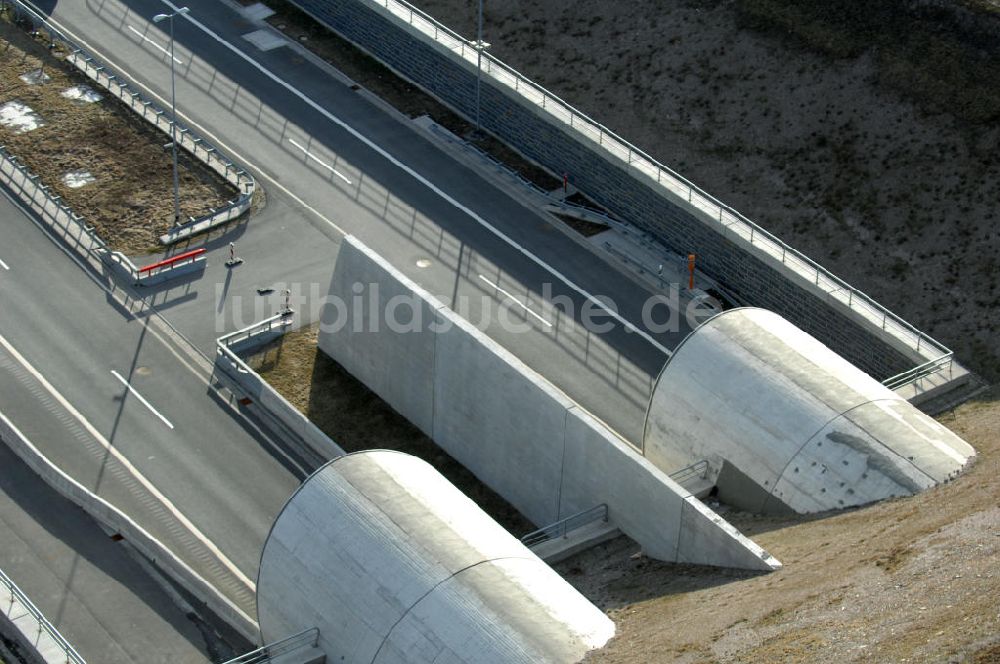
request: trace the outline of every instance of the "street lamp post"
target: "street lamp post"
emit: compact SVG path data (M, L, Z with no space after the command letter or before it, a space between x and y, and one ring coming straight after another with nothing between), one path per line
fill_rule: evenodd
M484 49L490 46L483 41L483 0L479 0L478 7L478 28L476 45L477 55L477 71L476 94L476 130L477 134L481 132L481 120L480 115L481 97L482 54Z
M179 198L179 184L176 127L176 107L174 41L174 17L188 13L190 9L185 6L169 14L158 14L152 18L154 23L159 23L165 20L169 20L170 30L170 44L169 53L171 69L171 130L173 166L174 214L174 226L179 225L180 221Z

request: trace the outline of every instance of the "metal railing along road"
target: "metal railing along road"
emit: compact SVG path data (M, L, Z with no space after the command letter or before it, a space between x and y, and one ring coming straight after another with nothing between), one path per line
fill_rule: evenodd
M246 399L246 406L255 400L260 407L256 415L265 419L267 427L280 438L293 447L303 464L298 467L305 477L310 472L309 468L316 468L330 459L346 454L343 449L245 362L236 352L235 347L239 345L241 353L274 338L292 323L291 310L285 310L279 314L217 339L215 369L226 381L230 390Z
M953 356L950 352L949 354L932 360L883 381L883 385L889 389L894 390L941 371L949 370L952 368Z
M265 645L258 649L227 661L225 664L264 664L279 656L289 654L303 648L318 646L319 628L311 628L300 633L270 644Z
M134 282L139 278L138 270L132 261L122 253L110 249L107 245L96 233L93 226L86 224L84 219L72 211L50 188L39 181L39 177L31 172L16 156L9 153L4 147L0 145L0 180L17 193L19 198L35 210L41 220L60 232L66 242L88 255L92 255L106 263L114 263L126 272Z
M53 47L58 41L70 52L64 60L96 82L149 123L169 134L172 122L165 116L165 111L149 100L122 76L95 58L60 30L28 2L21 0L0 0L0 10L16 9L15 18L30 22L34 30L43 29ZM214 146L188 128L178 123L176 131L178 144L230 182L239 191L238 196L219 209L209 208L207 213L199 218L190 218L186 223L174 228L172 232L208 220L216 219L227 221L237 217L250 208L256 185L254 177L233 162Z
M928 335L920 331L861 291L854 288L729 206L721 202L670 168L662 164L615 133L488 53L482 52L482 74L513 90L525 100L543 109L556 120L567 125L625 163L626 168L643 174L717 223L719 232L733 240L750 244L753 248L777 261L825 294L826 298L840 303L934 362L933 371L950 364L952 351ZM402 0L369 0L431 38L474 66L480 53L476 46L419 9Z
M7 589L11 606L15 600L21 604L37 622L39 636L44 630L62 650L64 654L66 664L86 664L86 662L73 647L45 617L42 613L6 574L0 569L0 584Z
M529 548L550 540L562 538L572 531L599 520L608 521L608 505L603 503L592 508L570 516L526 535L521 538L521 542Z
M176 269L190 264L199 260L204 260L204 256L207 252L206 248L203 247L184 252L144 266L138 269L139 274L149 274L160 273Z
M217 339L218 353L224 355L246 370L251 370L231 349L232 346L248 341L256 337L290 325L292 321L288 314L283 312L270 317L247 327L222 336Z

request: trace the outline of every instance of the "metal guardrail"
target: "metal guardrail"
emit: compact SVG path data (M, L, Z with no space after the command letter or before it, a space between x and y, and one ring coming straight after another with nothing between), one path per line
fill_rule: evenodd
M656 278L659 282L661 290L669 285L669 280L665 278L657 269L650 266L626 252L616 248L609 242L603 242L604 249L621 260L626 264L630 264L636 266L641 274L648 274Z
M224 355L238 364L241 368L249 370L248 366L231 350L232 346L249 340L256 336L267 333L290 324L291 320L288 313L280 313L247 327L222 336L217 339L218 353Z
M594 507L570 516L526 535L521 538L521 543L530 548L547 541L564 537L569 533L593 522L601 520L608 522L608 505L603 503Z
M0 569L0 585L6 587L9 594L11 605L16 599L31 614L38 624L38 635L45 631L63 651L66 664L86 664L85 660L48 620L34 604L4 572Z
M83 218L76 214L47 186L39 182L39 177L22 164L16 155L10 154L4 147L0 145L0 176L9 186L21 193L21 198L33 208L45 222L53 225L74 238L78 248L106 263L113 263L120 267L136 282L139 278L138 269L130 259L122 253L110 250L106 243L95 233L94 227L86 224ZM79 241L83 238L89 239L89 244L84 245Z
M709 464L707 460L700 460L686 467L674 472L669 475L670 478L683 486L688 481L695 479L704 479L707 475L709 468Z
M127 80L96 59L56 27L44 16L23 0L4 0L0 6L14 9L18 16L31 22L35 29L42 27L46 32L51 43L55 44L57 40L65 46L70 54L65 60L76 67L108 92L114 95L144 119L169 135L172 123L163 111L133 88ZM211 221L213 225L234 219L250 208L256 183L253 177L226 157L218 149L183 125L177 123L177 144L188 151L222 176L239 190L239 196L219 209L209 208L207 214L197 218L189 217L189 221L172 229L167 235L177 235L177 239L183 239L185 229Z
M165 110L157 107L153 102L146 100L141 93L132 89L128 81L72 42L65 40L71 51L71 64L82 70L84 74L98 82L105 90L111 92L113 86L117 91L117 98L128 105L145 120L164 130L168 135L172 123L168 118ZM185 147L197 157L199 151L204 153L205 161L239 189L242 195L252 193L255 182L251 175L220 154L218 149L178 122L177 131L179 146ZM219 214L221 210L209 207L209 215ZM228 201L229 206L235 205L237 201ZM76 58L80 59L80 64L76 63Z
M528 179L521 173L499 160L488 152L471 143L456 136L451 132L435 123L429 128L432 132L443 136L447 140L458 143L464 149L489 162L494 168L507 174L507 176L518 181L522 185L540 195L548 197L549 193L532 181Z
M293 444L304 461L315 467L346 452L255 371L233 350L233 346L250 341L291 323L291 311L287 310L255 324L217 339L215 368L231 383L230 388L250 399L258 401L261 407L257 414L266 419L268 425L280 437Z
M626 234L632 234L638 229L630 229L628 225L612 217L604 211L584 205L569 202L562 200L552 199L546 205L546 209L556 214L561 214L593 223L601 224L618 230Z
M925 363L889 378L883 381L883 385L889 389L894 390L939 372L952 370L953 361L953 354L949 354Z
M315 627L270 644L265 645L258 649L227 661L223 664L264 664L279 656L289 654L297 650L308 647L317 647L319 637L319 629Z
M720 232L734 240L744 242L777 261L825 294L828 299L842 304L930 360L939 368L950 363L952 351L881 305L860 290L854 288L749 219L591 118L487 52L480 52L475 45L404 0L369 0L431 38L474 66L482 55L482 73L496 82L512 89L527 101L541 108L556 120L571 127L609 153L624 162L626 169L646 175L673 195L682 199L721 226Z
M203 247L184 252L144 266L138 269L140 274L150 274L167 272L190 264L199 261L203 261L207 250Z

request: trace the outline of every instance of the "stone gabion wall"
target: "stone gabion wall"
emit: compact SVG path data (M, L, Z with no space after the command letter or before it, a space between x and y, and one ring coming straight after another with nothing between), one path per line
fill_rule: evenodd
M699 268L751 305L774 310L880 381L921 363L890 345L877 326L865 324L843 312L841 307L827 303L797 280L789 277L723 235L682 201L641 174L628 172L623 163L574 130L551 119L516 92L490 84L488 76L483 78L481 116L482 127L533 161L556 173L571 173L575 185L586 195L623 219L652 233L677 254L697 253ZM394 16L372 0L292 0L296 5L466 118L475 116L476 69L458 56Z

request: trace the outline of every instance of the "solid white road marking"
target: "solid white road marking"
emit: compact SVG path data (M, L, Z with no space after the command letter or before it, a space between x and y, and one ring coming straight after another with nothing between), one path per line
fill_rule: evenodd
M0 260L0 267L1 267L5 270L10 270L9 266L2 260Z
M405 172L456 208L465 213L517 251L546 270L565 284L617 320L629 331L637 334L666 355L671 356L672 352L653 338L648 332L640 329L595 297L481 217L469 208L453 198L416 171L400 161L381 147L297 89L276 75L188 13L182 16L207 35L231 51L274 82L280 85L316 111L366 145L391 163ZM180 8L168 0L160 0L174 12Z
M325 168L329 170L340 178L349 185L352 184L350 180L331 166L327 164L309 152L305 147L301 145L293 139L289 137L288 141L297 148L301 150L306 156Z
M244 584L251 589L255 588L255 584L163 494L116 448L59 392L49 383L41 373L37 370L0 334L0 343L14 359L44 387L60 405L82 425L93 438L129 472L185 527L210 550L223 565Z
M57 247L80 268L83 273L100 289L120 304L127 313L131 320L144 320L150 333L185 367L202 383L211 388L212 382L205 373L199 371L196 365L197 358L189 357L181 353L175 346L182 342L200 354L186 339L174 330L167 334L177 334L181 339L170 341L159 331L141 316L134 312L128 300L116 294L117 288L110 288L92 273L93 265L85 265L81 258L64 243L54 242ZM226 404L231 412L238 417L275 451L280 454L299 471L301 480L309 475L282 447L250 419L242 416L232 404ZM27 210L19 199L15 198L5 190L0 190L4 197L34 223L40 231L52 240L51 231ZM155 306L135 297L135 301L143 305L137 312L149 311L156 312ZM296 198L299 203L308 209L312 209L302 201ZM127 297L132 298L125 289L120 289ZM169 327L162 317L160 323Z
M170 429L174 429L174 425L164 416L155 409L149 402L149 401L130 385L128 381L121 376L117 371L111 369L110 373L116 378L137 398L155 415L167 425Z
M528 313L550 328L554 325L548 321L543 317L532 310L522 301L480 273L479 278L520 306Z
M129 24L127 28L149 44L163 53L169 56L169 50L161 46L154 41L147 37L141 32ZM173 57L174 62L178 65L183 65L183 62L175 57Z

